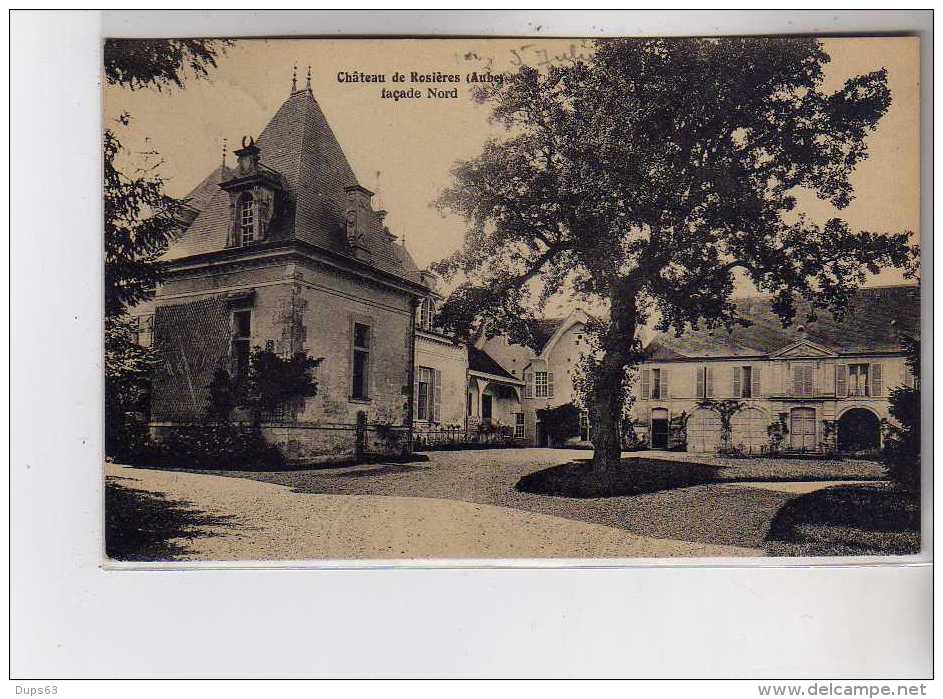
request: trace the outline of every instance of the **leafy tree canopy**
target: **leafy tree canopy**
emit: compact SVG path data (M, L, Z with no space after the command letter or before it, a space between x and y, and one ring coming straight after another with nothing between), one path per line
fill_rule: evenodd
M149 297L161 275L160 257L180 229L181 203L165 194L165 181L150 164L130 170L121 166L124 149L114 128L108 128L104 135L105 313L111 318ZM217 58L231 42L211 40L126 40L110 39L105 42L105 74L107 83L135 90L146 87L161 89L171 85L183 88L183 79L188 71L198 77L207 76L209 67L215 67ZM116 125L126 127L132 118L125 113L118 117ZM144 153L146 162L154 161L156 153Z
M187 72L198 78L208 76L209 69L216 67L218 57L234 42L227 40L197 39L106 39L104 46L104 63L106 80L112 85L120 85L134 90L144 88L155 88L159 90L173 86L183 88L183 80Z
M805 38L604 40L591 59L541 71L526 67L477 93L507 130L505 137L487 142L479 156L455 166L453 184L439 197L438 206L463 216L470 226L462 249L436 266L442 275L463 280L441 309L438 322L459 333L484 320L492 332L527 333L524 320L539 314L548 300L563 291L608 307L609 316L594 335L603 357L595 368L594 401L604 425L595 432L614 454L618 442L611 436L621 411L627 369L639 360L638 327L657 309L660 329L682 332L687 324L730 325L739 322L731 297L737 269L774 298L773 308L785 323L793 320L799 298L840 313L856 287L883 267L916 265L917 248L909 245L909 232L854 231L839 216L818 224L797 211L797 192L807 190L841 210L853 200L850 173L868 155L866 138L891 106L885 70L850 77L834 93L823 89L823 69L830 59L817 40Z

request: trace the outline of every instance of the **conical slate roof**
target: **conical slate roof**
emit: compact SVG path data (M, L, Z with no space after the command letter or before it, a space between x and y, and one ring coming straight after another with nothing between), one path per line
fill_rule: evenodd
M227 180L235 174L233 170L222 165L215 169L189 193L181 200L195 211L203 211L209 204L213 197L219 189L218 185L223 181Z
M280 173L287 188L291 205L287 214L274 221L270 234L272 239L297 239L329 251L345 255L351 255L344 232L346 201L345 187L359 183L341 147L311 91L306 89L294 92L281 106L256 141L262 166ZM224 250L230 223L229 195L217 186L222 179L221 167L217 169L189 195L201 203L199 215L168 251L166 259L170 260ZM364 240L372 256L372 264L383 271L413 280L418 280L418 269L408 252L385 232L379 216L371 216Z

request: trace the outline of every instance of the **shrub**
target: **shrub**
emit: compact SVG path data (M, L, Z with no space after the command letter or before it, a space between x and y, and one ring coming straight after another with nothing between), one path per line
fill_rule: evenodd
M379 422L374 426L374 430L378 437L383 443L387 452L392 453L397 451L406 452L406 447L408 432L402 428L398 428L389 422Z
M774 455L779 453L782 449L786 437L789 433L785 414L779 414L777 420L772 422L767 426L768 442L767 452Z
M155 360L154 348L144 348L137 344L136 326L130 316L107 317L105 325L105 452L108 460L132 462L146 449L148 441L148 425L151 387L150 370Z
M674 451L687 451L687 423L690 416L686 411L682 411L681 413L671 418L669 424L669 450Z
M889 412L898 424L885 424L884 446L882 452L882 459L888 477L900 486L908 490L919 491L920 485L921 459L920 435L921 403L919 383L920 369L920 341L914 338L902 338L908 351L907 363L914 377L914 386L899 386L893 389L889 395L890 405Z
M276 414L282 409L306 398L317 395L318 384L314 372L324 358L312 358L304 352L297 352L286 358L281 357L271 350L255 347L250 355L248 379L240 397L242 406L250 409L257 424L266 416Z
M700 400L697 405L700 409L712 410L718 414L721 422L721 442L720 451L733 449L732 442L732 419L735 415L746 407L746 404L740 401L731 399L723 400L709 399Z
M622 446L624 451L639 451L648 449L648 442L640 437L636 430L636 423L630 420L625 420L623 424Z
M549 437L551 444L562 444L569 438L580 435L580 410L573 402L552 408L536 410L537 418L541 423L545 435Z
M819 452L829 458L840 458L837 441L838 424L837 420L822 420L822 439L819 444Z
M282 466L286 462L279 447L267 443L258 428L235 425L228 422L208 423L169 430L160 441L152 444L141 460L143 464L168 467L259 470Z

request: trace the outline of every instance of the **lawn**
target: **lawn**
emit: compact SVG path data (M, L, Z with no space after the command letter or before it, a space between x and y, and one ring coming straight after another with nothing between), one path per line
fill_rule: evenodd
M835 486L792 499L783 506L772 521L766 541L767 555L774 556L906 555L919 553L920 548L920 517L919 494L905 491L885 483L856 486Z
M515 487L522 492L576 498L591 498L628 496L707 484L761 481L772 482L861 480L877 480L883 478L881 465L873 461L853 460L751 458L743 459L690 455L678 453L678 459L638 457L622 459L621 468L602 473L593 472L589 459L581 459L529 473L519 480Z

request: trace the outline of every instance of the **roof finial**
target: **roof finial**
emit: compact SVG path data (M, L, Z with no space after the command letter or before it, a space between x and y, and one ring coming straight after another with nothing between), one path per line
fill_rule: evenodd
M309 92L312 90L311 85L311 67L312 66L308 65L307 68L306 88Z
M297 65L295 64L292 71L292 87L291 91L293 93L297 91Z
M228 149L228 142L226 136L222 140L223 145L222 150L222 166L224 170L226 166L227 151Z
M375 185L376 199L376 205L378 210L383 208L382 203L381 175L381 171L377 170L376 173L376 181Z

